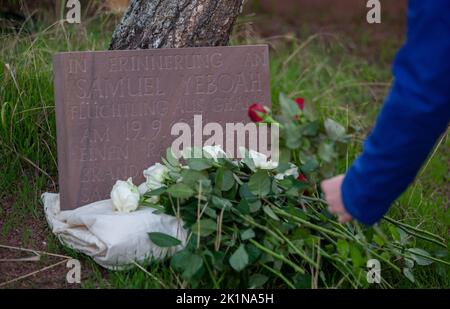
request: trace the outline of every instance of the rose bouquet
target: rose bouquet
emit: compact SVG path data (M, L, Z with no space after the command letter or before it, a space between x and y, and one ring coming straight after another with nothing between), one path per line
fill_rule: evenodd
M371 282L379 282L384 287L391 286L376 272L369 272L373 279L368 278L368 261L378 261L385 272L402 272L413 281L413 265L427 265L433 262L449 263L413 246L417 237L445 247L444 240L437 236L388 218L388 228L382 229L377 225L367 228L356 223L341 225L327 211L324 203L316 189L316 182L333 172L334 162L348 138L345 128L331 119L320 120L302 99L293 101L281 94L280 99L280 113L275 115L267 108L260 105L251 105L249 115L254 122L264 122L280 126L281 150L280 161L275 163L263 154L250 150L242 149L244 159L232 160L218 145L191 150L201 153L198 157L184 156L179 160L168 150L162 164L158 163L144 172L147 181L139 187L140 205L154 208L158 212L176 216L189 235L184 249L174 254L168 263L184 286L193 287L235 288L286 287L292 288L327 287L365 287ZM180 244L182 240L160 233L149 233L150 241L161 247L173 247Z

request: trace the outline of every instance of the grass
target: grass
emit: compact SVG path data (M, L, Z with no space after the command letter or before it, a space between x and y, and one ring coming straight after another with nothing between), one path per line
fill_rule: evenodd
M0 228L0 243L7 241L11 233L30 219L34 222L45 222L40 199L41 192L57 190L56 144L51 57L55 52L74 50L102 50L107 48L116 18L101 16L78 25L57 24L49 25L34 24L32 32L28 33L25 26L20 33L0 32L0 162L0 216L2 224ZM346 45L347 41L339 36L316 34L302 41L291 37L268 42L272 44L271 57L271 83L274 102L280 91L292 97L300 96L306 99L307 104L314 104L321 115L330 116L344 124L356 134L348 148L347 156L337 162L338 172L345 172L351 162L361 150L361 143L373 124L391 82L390 68L387 63L371 63L348 52ZM389 215L406 223L424 228L449 240L449 184L450 141L447 133L413 184L396 202ZM92 260L61 246L47 228L43 236L48 252L62 252L83 260L83 266L89 270L81 285L85 288L101 287L128 288L162 288L160 281L167 287L179 287L183 285L170 269L154 262L148 269L152 273L147 273L138 268L120 272L108 272L98 267ZM415 267L415 284L401 275L383 274L393 287L450 287L450 269L436 265L427 268ZM27 226L22 229L20 243L24 247L32 248L37 245L33 227ZM418 241L417 246L436 253L437 247ZM397 46L390 44L384 54L391 55ZM246 43L265 42L264 40L246 38ZM234 40L232 44L240 43L240 39Z

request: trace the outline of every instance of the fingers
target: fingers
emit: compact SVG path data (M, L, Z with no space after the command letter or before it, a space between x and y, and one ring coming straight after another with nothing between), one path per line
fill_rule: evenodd
M352 220L352 216L347 213L339 215L338 216L338 220L339 222L344 224L350 222Z
M342 201L341 192L341 188L344 177L344 175L340 175L335 177L322 181L320 185L323 193L324 193L324 197L328 204L328 211L332 214L337 215L340 223L346 223L352 220L352 216L346 211Z
M330 181L331 183L332 179L325 179L327 180L323 180L320 185L322 191L326 196L327 190L328 192L330 185Z
M332 214L339 214L339 211L332 205L330 205L331 204L327 201L329 205L328 208L327 207L328 212L330 212Z
M338 221L341 223L347 223L351 221L353 219L351 215L350 215L345 211L341 211L329 205L328 210L330 213L338 216Z

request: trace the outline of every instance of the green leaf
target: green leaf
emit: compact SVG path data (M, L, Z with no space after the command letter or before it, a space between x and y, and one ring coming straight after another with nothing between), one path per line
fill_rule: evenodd
M267 282L269 278L267 276L260 274L253 274L249 279L249 288L261 288Z
M281 172L280 168L282 169L284 165L285 167L283 171L288 168L289 168L291 160L291 151L288 149L281 146L283 145L280 145L280 147L279 152L280 150L279 159L279 164L277 168L278 172Z
M263 207L263 211L271 218L276 221L277 221L281 220L279 218L273 211L269 206L265 205Z
M231 189L234 186L235 182L233 175L233 173L229 170L225 170L224 175L223 173L222 191L227 191Z
M307 139L303 138L302 141L301 149L302 148L304 150L310 150L311 146L311 143L309 139Z
M407 234L404 230L397 227L397 230L400 236L400 243L403 245L405 245L409 242L408 238L409 238L408 232Z
M391 225L388 227L390 232L393 239L399 242L401 241L401 239L399 231L396 226Z
M256 195L261 197L265 196L270 193L271 185L270 178L267 172L268 171L260 170L253 174L250 178L248 183L248 187L251 192Z
M213 233L217 230L217 223L211 219L201 219L200 222L200 236L204 237L207 236L211 235ZM191 232L197 235L199 230L198 221L191 226Z
M204 211L205 214L213 219L216 219L217 217L217 215L215 209L209 208L211 207L206 207Z
M350 247L348 242L344 240L340 239L337 242L337 250L340 256L344 258L348 258L347 257L350 251Z
M249 260L249 257L247 253L243 244L241 244L238 248L231 256L229 260L229 262L232 268L239 272L243 270L248 264Z
M149 198L147 197L155 196L159 196L166 192L167 187L160 187L160 188L152 190L149 191L144 194L144 197Z
M256 201L249 204L249 208L251 213L254 213L259 211L262 205L260 200L256 200Z
M432 264L433 262L432 260L428 259L425 257L423 256L431 256L428 252L422 249L418 248L409 248L408 250L411 254L411 258L419 265L426 266Z
M286 146L290 149L295 149L299 148L301 144L302 136L300 133L300 128L294 123L286 123L284 129L285 127L286 133Z
M169 169L169 170L168 174L171 179L176 179L180 178L181 174L180 175L179 171L174 171ZM179 170L181 170L180 168Z
M301 111L296 103L292 100L282 93L280 93L279 96L279 102L281 109L281 111L282 115L289 119L293 119L296 115L299 115Z
M205 248L204 255L210 257L211 263L212 266L219 271L223 271L224 265L224 263L223 265L225 255L223 252L219 251L211 251Z
M243 182L239 177L238 175L237 177L237 175L233 173L233 177L237 184L238 183L240 185L244 184L243 183Z
M223 191L222 193L222 197L227 199L230 200L236 200L238 193L239 186L236 184L235 183L231 189L227 191Z
M329 118L327 118L324 123L325 130L327 134L332 140L337 141L342 140L345 136L346 131L344 127L335 121Z
M167 189L167 192L172 196L176 198L187 198L191 197L194 193L194 190L190 188L190 187L183 183L178 183L171 186Z
M182 183L183 183L191 187L197 187L199 182L202 181L207 181L208 179L208 173L205 171L200 171L189 169L184 169L181 174L182 178Z
M415 281L415 280L412 270L409 268L405 268L407 267L403 268L403 273L407 279L408 278L413 284Z
M166 166L169 170L169 171L174 172L179 172L180 170L180 166L175 167L170 164L164 157L161 157L161 160L162 164Z
M319 163L317 161L315 157L311 157L300 167L303 172L307 174L308 174L314 171L319 167Z
M174 155L170 147L166 149L166 159L168 163L174 167L178 167L180 164L179 162Z
M309 186L309 184L305 182L297 180L291 176L289 176L280 181L278 181L279 186L284 190L286 195L294 197L298 197L301 190L307 189Z
M364 263L364 261L360 251L357 247L356 245L352 245L350 251L352 262L354 266L355 267L357 268L362 266Z
M241 162L245 164L251 171L256 171L256 168L253 159L250 157L249 152L248 150L244 148L245 149L239 150L241 151L241 155L242 157Z
M325 143L321 143L318 150L318 154L321 159L326 162L332 162L332 161L336 156L333 144Z
M316 120L315 110L313 104L311 104L305 103L303 111L302 111L305 117L308 121L312 122Z
M221 167L217 169L215 180L216 186L222 191L227 191L231 189L234 186L235 182L232 172Z
M253 229L249 228L250 229L247 229L241 232L241 240L247 240L255 237L255 233Z
M262 253L258 248L251 244L247 244L245 247L247 254L248 252L249 260L249 264L253 264L254 263L261 257Z
M248 183L244 183L240 188L239 190L239 194L241 198L246 200L250 203L254 202L259 200L257 196L256 196L251 192L249 188Z
M381 247L384 245L384 239L379 235L374 235L373 239L375 243Z
M316 136L318 132L320 124L321 123L317 120L309 123L303 126L301 130L302 134L306 136Z
M302 274L298 273L293 277L295 286L298 289L311 289L311 276L308 274Z
M214 195L211 196L211 201L213 205L220 209L224 209L222 208L228 209L232 207L232 203L227 199L222 198Z
M203 259L199 256L190 252L186 249L175 253L172 257L171 261L171 265L176 271L182 272L182 276L184 280L189 280L201 270L203 265Z
M222 190L222 186L224 174L224 167L223 169L222 167L217 169L215 174L215 178L214 183L215 181L215 187L219 189L216 189L220 191Z
M405 263L405 267L408 268L412 269L414 267L414 263L415 264L413 259L411 258L407 258L405 257L404 259Z
M192 159L187 159L187 164L191 169L199 171L205 170L211 167L212 165L212 161L204 158L190 158Z
M249 204L246 199L241 199L241 200L237 206L235 207L240 213L245 215L250 213L250 209Z
M238 171L239 169L239 164L228 158L218 158L218 163L226 169L232 171Z
M181 244L181 241L178 239L166 234L158 232L150 232L152 233L148 233L150 240L155 244L160 247L170 247L177 246Z

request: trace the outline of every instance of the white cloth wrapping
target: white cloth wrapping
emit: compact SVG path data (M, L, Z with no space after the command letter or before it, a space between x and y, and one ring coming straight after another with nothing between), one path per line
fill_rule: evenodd
M175 217L163 214L154 214L155 209L141 207L135 211L130 213L115 212L112 207L111 200L104 200L92 203L73 210L60 211L59 194L53 193L43 193L42 197L46 218L53 232L63 244L92 257L98 264L108 269L119 270L133 265L133 261L138 263L150 259L161 259L183 248L186 242L187 232L183 227L183 223L178 221ZM177 238L183 243L179 246L171 248L162 248L152 243L148 236L148 232L161 232Z

